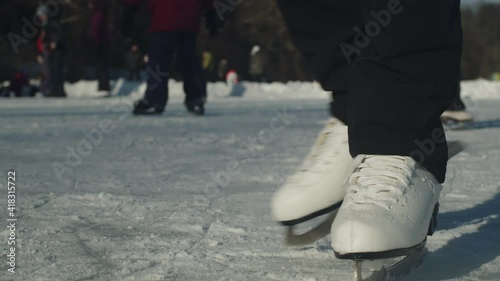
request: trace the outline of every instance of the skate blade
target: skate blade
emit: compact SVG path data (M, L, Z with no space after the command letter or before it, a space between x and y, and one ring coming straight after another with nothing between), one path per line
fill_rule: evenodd
M286 221L281 221L280 223L285 226L294 226L311 220L321 216L324 215L329 214L338 210L342 204L343 201L340 201L326 208L298 219Z
M425 247L427 239L425 238L422 242L414 246L410 247L391 250L380 252L368 252L350 253L342 254L334 251L335 257L339 259L358 260L362 261L367 260L375 260L392 258L396 258L404 256L409 256L413 254L423 250Z
M406 275L423 263L424 258L428 252L427 248L421 248L423 249L406 256L389 266L384 266L384 264L387 260L383 259L375 260L361 260L355 261L354 270L354 281L395 281ZM363 271L369 271L370 275L364 279L363 275ZM363 270L364 264L367 270Z
M465 147L467 147L465 143L461 141L450 141L446 144L448 144L448 159L451 159L467 148Z
M328 215L326 219L318 225L312 229L302 234L297 234L293 231L296 229L296 226L288 226L286 232L285 245L290 246L302 246L313 243L329 234L331 230L331 226L338 212L338 209Z

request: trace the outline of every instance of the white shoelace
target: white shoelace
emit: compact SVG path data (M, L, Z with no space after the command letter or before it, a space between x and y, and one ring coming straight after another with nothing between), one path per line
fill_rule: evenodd
M348 187L345 201L351 203L362 205L370 204L374 204L384 208L391 209L393 204L399 203L410 183L411 178L415 168L415 162L408 157L394 156L386 156L373 155L369 156L365 156L363 160L357 167L357 171L353 173L348 180Z

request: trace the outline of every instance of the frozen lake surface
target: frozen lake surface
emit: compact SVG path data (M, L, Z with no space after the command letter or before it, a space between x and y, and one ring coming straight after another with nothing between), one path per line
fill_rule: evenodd
M179 83L174 83L171 101L165 115L153 117L133 117L129 113L133 99L139 96L143 85L117 85L112 98L96 98L86 84L68 86L70 98L63 100L39 99L0 99L0 165L3 176L0 186L3 192L0 215L6 225L6 197L7 171L15 168L17 175L17 266L15 275L6 272L8 229L1 228L1 280L62 281L92 280L251 281L281 280L286 281L343 281L352 279L352 263L335 259L328 236L306 247L288 248L283 245L284 229L271 220L269 204L272 193L300 164L328 117L326 109L327 95L314 84L264 85L250 84L242 97L227 97L223 84L211 85L207 115L201 118L188 115L183 106ZM429 253L424 264L404 280L500 280L500 84L478 81L464 84L464 95L477 120L469 130L449 132L449 140L463 140L469 147L449 162L448 176L442 194L438 230L428 241Z

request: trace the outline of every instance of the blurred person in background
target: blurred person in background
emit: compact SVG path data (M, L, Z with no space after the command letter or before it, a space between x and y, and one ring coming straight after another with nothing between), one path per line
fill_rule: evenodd
M265 63L263 55L260 46L256 45L252 48L252 49L250 53L249 64L249 70L250 80L253 82L261 82L265 81L264 74L264 63Z
M226 84L228 87L228 96L236 97L240 97L244 95L245 91L245 89L244 85L240 82L238 73L234 69L230 69L227 73L226 78Z
M215 60L213 55L210 51L206 50L202 52L202 67L205 73L206 80L210 82L211 82L215 81L214 76L215 64Z
M145 62L145 58L143 53L141 52L137 43L133 42L131 45L130 50L127 52L125 60L126 65L129 71L129 77L128 79L132 81L140 81L140 72Z
M10 81L8 89L10 92L14 93L15 97L33 97L35 94L35 88L30 85L30 82L28 77L25 72L18 70L17 69L14 75Z
M96 61L96 77L98 81L98 91L108 92L110 91L109 64L108 60L109 54L109 37L110 35L108 31L109 27L108 18L108 4L106 0L89 0L88 5L91 12L90 29L90 34Z
M226 81L226 74L228 71L228 60L225 58L224 58L220 60L218 65L217 72L218 81Z
M43 43L43 47L46 51L50 77L47 97L65 97L66 95L64 88L64 58L67 52L67 46L65 40L64 32L59 20L59 13L53 17L49 16L50 11L46 5L40 5L37 10L36 14L40 23L42 24L44 32Z
M495 72L491 74L491 80L496 81L500 81L500 72Z
M45 29L41 29L39 36L37 40L37 55L36 59L39 66L39 75L40 83L39 90L45 97L50 91L50 70L48 62L48 51L44 42L46 35Z
M206 83L200 59L197 53L197 36L204 13L211 37L215 35L220 25L213 5L213 0L148 0L152 16L150 28L150 38L148 55L149 59L148 68L156 73L149 75L147 82L147 89L143 99L136 102L134 106L133 114L137 115L148 114L163 114L168 100L168 82L171 70L170 69L174 54L177 54L177 63L183 76L184 88L186 96L184 104L189 112L199 115L204 115L207 94L206 89ZM123 19L123 34L127 39L133 27L133 18L141 0L125 0L125 4Z

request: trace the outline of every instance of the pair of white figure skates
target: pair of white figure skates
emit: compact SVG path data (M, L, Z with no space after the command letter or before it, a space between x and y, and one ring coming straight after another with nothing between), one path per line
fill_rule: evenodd
M361 261L386 259L403 256L409 258L410 265L415 265L411 258L420 260L425 253L426 237L434 232L438 207L438 200L442 187L433 175L409 157L373 155L359 155L353 159L349 153L347 127L337 119L331 119L320 134L310 153L299 170L275 193L272 202L272 213L274 220L291 227L324 214L332 213L331 236L331 244L337 258L356 260L355 280L388 280L388 267L371 275L373 279L362 279L361 274Z

